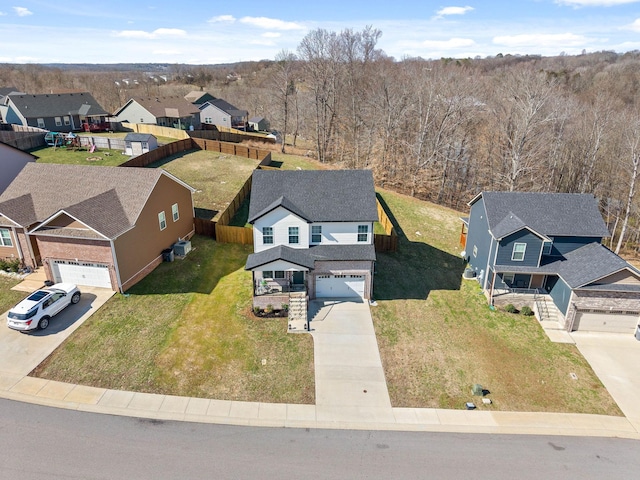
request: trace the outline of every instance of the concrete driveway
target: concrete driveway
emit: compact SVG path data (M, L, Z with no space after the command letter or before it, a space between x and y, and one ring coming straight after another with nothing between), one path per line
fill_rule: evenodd
M311 331L314 341L314 353L316 396L316 413L318 421L376 421L385 422L394 421L392 409L368 303L358 299L348 300L328 300L310 302L309 318Z
M571 335L580 351L630 422L640 432L640 343L633 335L621 334L586 332L572 332Z
M6 325L6 312L2 315L0 325L0 373L23 377L28 374L45 359L74 331L88 318L102 306L115 292L104 288L88 287L81 287L82 298L78 304L69 306L52 319L47 329L42 331L36 330L31 333L24 333L9 329Z

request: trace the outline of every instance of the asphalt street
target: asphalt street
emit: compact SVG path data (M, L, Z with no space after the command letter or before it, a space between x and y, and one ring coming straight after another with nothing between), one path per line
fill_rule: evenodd
M636 479L640 469L640 443L635 440L609 438L514 435L494 435L412 432L329 430L245 427L165 421L103 415L52 408L0 399L0 449L2 456L0 479L194 479L199 478L232 479L321 479L334 478L357 479L446 479L463 478L520 479L560 478L567 479Z

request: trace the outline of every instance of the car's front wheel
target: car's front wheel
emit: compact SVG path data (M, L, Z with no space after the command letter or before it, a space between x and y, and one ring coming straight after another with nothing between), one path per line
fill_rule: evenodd
M38 325L39 330L43 330L47 328L49 324L49 317L43 317L40 321Z
M75 292L72 297L71 299L71 303L73 304L77 304L80 300L81 296L80 292Z

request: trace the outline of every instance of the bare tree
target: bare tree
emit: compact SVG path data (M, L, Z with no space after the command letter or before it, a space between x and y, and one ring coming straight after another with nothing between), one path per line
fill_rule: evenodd
M637 181L640 171L640 115L636 112L623 116L623 139L626 152L623 161L622 169L627 176L628 188L622 225L615 251L616 255L620 252L627 229L636 191Z
M295 100L292 102L293 97L295 97L297 92L295 82L295 76L296 58L295 54L286 50L283 50L275 56L275 70L272 77L272 84L278 100L278 105L281 110L282 130L282 143L281 152L285 153L286 140L289 129L289 120L291 112L291 103L295 104Z

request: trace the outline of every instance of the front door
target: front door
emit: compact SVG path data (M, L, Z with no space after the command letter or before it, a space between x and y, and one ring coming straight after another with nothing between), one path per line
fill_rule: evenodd
M303 285L304 283L304 272L300 271L295 271L297 272L293 272L292 279L292 284L295 285Z

